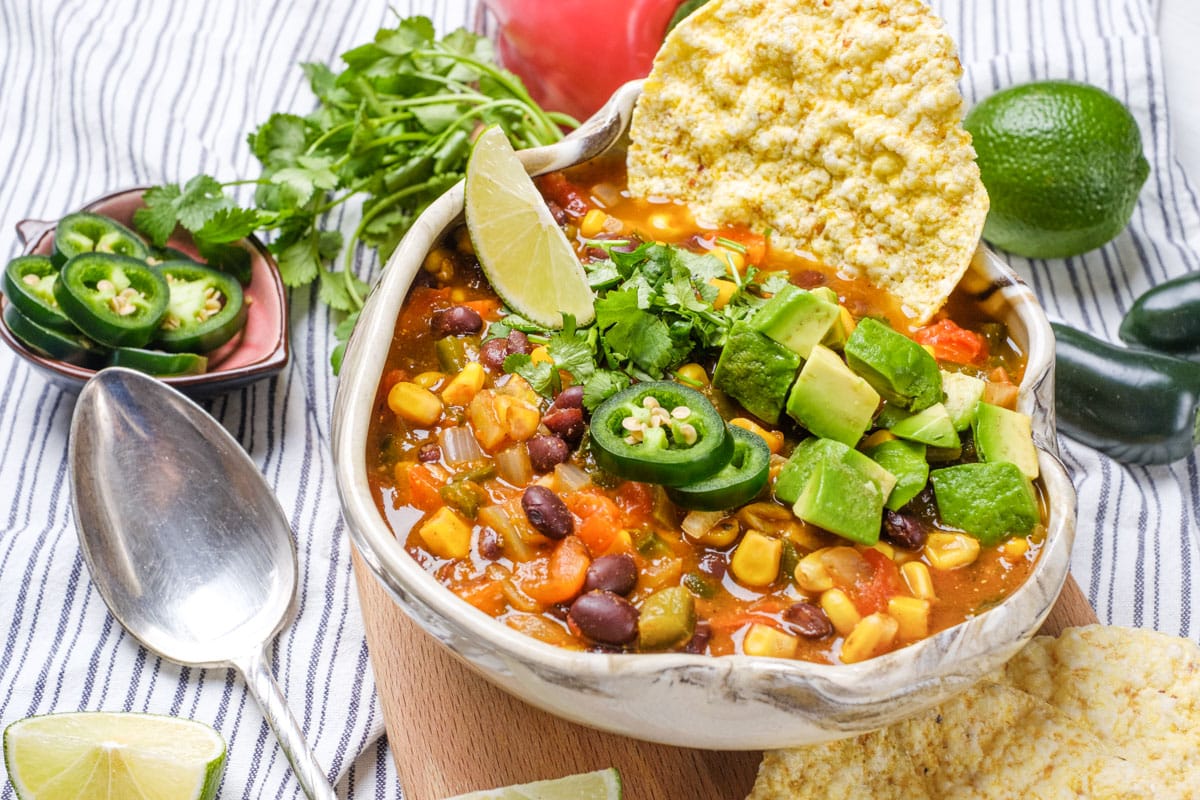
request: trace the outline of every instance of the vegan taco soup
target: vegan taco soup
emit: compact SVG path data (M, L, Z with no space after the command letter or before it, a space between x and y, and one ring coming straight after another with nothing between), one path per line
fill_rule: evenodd
M397 323L368 438L368 474L377 505L413 558L464 601L516 630L562 647L610 652L680 651L717 656L736 653L833 663L861 661L923 639L1001 603L1029 575L1043 542L1045 513L1029 417L1014 410L1024 357L982 301L960 286L932 318L918 325L893 296L863 279L773 246L770 231L698 224L682 202L632 197L621 157L608 156L537 180L543 203L570 242L595 298L593 321L548 329L513 311L488 284L466 225L454 229L430 252Z

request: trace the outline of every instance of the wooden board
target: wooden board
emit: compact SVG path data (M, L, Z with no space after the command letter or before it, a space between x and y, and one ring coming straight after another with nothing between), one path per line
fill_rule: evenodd
M627 800L739 800L749 794L762 753L701 751L647 743L578 726L537 710L501 691L460 664L397 607L354 552L353 556L371 660L381 699L390 748L400 774L406 800L436 800L468 791L555 777L614 766L622 772ZM1056 634L1065 627L1095 622L1097 618L1073 579L1069 579L1042 632Z

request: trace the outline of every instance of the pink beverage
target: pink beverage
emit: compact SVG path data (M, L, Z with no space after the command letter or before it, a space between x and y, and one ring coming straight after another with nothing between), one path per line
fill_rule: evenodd
M683 0L481 0L478 28L494 37L501 63L521 77L534 99L547 109L564 112L582 120L598 110L620 84L647 75L673 15Z

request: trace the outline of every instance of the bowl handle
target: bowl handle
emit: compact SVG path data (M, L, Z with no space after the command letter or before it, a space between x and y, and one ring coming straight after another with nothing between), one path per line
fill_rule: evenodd
M36 242L47 232L54 227L55 223L51 221L32 219L23 219L15 224L16 231L22 245L28 245L32 242Z

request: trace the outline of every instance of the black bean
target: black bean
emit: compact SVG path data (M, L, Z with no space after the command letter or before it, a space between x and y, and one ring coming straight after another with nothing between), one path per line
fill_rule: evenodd
M899 547L909 550L918 550L923 547L928 536L929 530L927 524L917 517L885 509L881 532L882 538Z
M700 571L709 576L718 580L724 577L727 567L726 557L723 554L714 552L709 552L701 556L698 562L697 566Z
M527 336L523 331L513 330L507 335L508 354L521 354L528 355L532 353L533 348Z
M582 408L552 408L542 417L542 423L554 434L560 437L572 448L578 446L586 429Z
M418 451L418 460L423 463L436 462L441 458L441 453L439 445L432 443L428 443L421 446Z
M599 556L593 560L587 571L582 591L586 592L599 589L609 591L626 597L636 587L637 569L633 557L626 553Z
M578 408L582 409L582 404L584 391L583 386L579 384L575 384L562 390L555 398L550 408L562 409L567 408Z
M684 648L684 651L691 654L704 654L707 650L708 643L711 637L711 627L708 621L699 619L696 623L693 635Z
M542 534L553 539L562 539L571 534L574 528L574 520L564 502L551 490L541 485L532 485L525 490L522 497L522 507L531 525Z
M630 643L637 637L639 612L627 599L608 591L596 590L584 594L574 601L569 612L569 620L586 638L603 644L620 645Z
M784 610L782 615L790 628L800 635L809 638L824 638L833 633L833 627L831 622L823 609L813 603L801 601L793 604Z
M455 305L433 316L433 331L436 337L469 335L478 333L482 329L483 321L479 313L471 307L462 305Z
M562 207L556 202L552 200L547 200L546 204L555 222L560 226L566 225L568 220L566 213Z
M481 556L486 559L491 560L498 560L503 554L503 549L499 534L490 528L483 528L479 540L478 548Z
M481 345L480 358L483 364L494 372L502 372L504 361L509 354L508 345L506 339L489 339Z
M534 437L528 441L527 446L532 466L536 472L548 472L557 464L566 462L570 456L570 449L564 440L556 436L540 435Z

